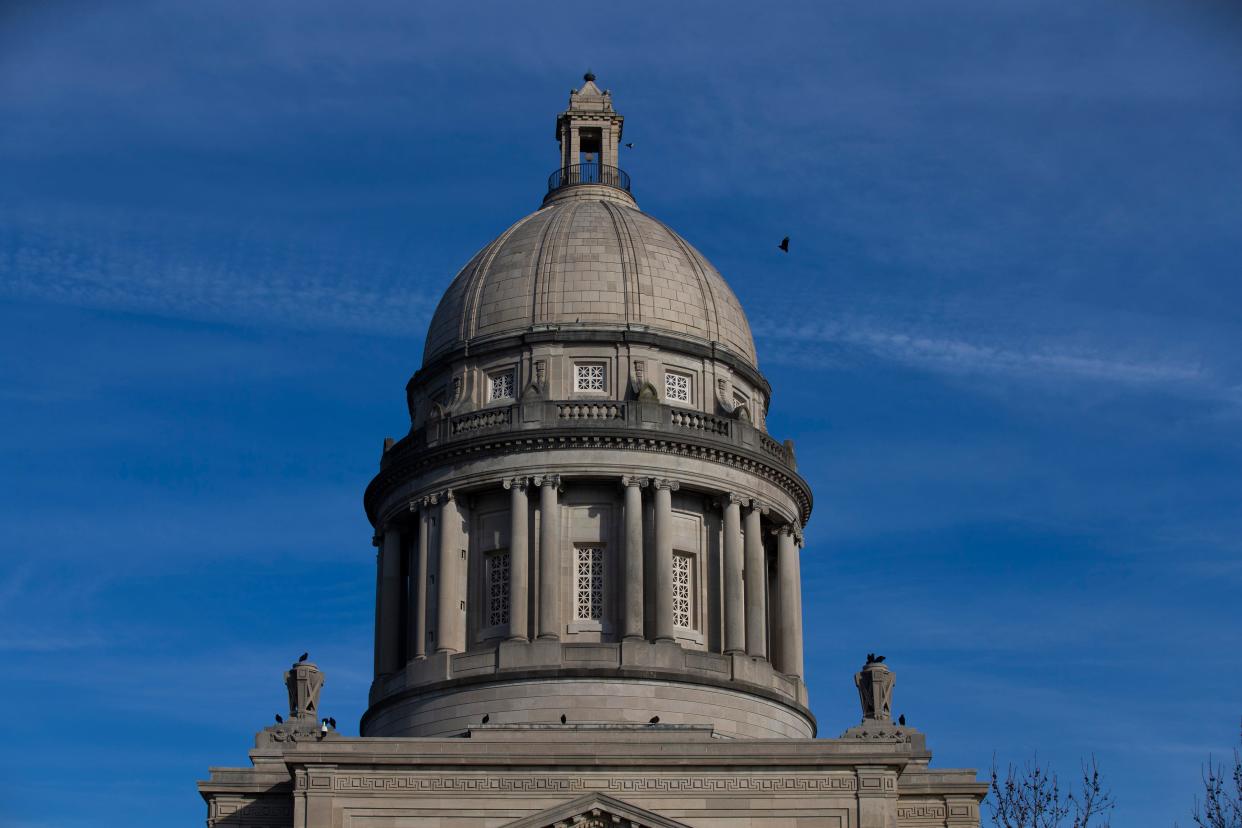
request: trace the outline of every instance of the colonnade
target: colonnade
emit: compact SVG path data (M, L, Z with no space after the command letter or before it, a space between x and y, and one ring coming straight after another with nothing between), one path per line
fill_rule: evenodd
M406 660L427 658L431 638L437 653L459 653L467 650L468 542L456 492L450 490L410 503L414 522L390 525L374 540L378 550L375 660L377 675L400 670ZM721 619L723 652L771 660L778 672L803 676L803 646L800 568L801 532L796 524L767 525L775 537L775 578L770 582L763 536L768 509L759 501L724 492L717 499L723 525ZM675 641L673 565L674 554L672 493L680 487L676 480L628 476L619 479L623 490L622 531L618 629L626 640ZM559 495L562 482L559 474L506 479L501 484L510 494L508 639L513 640L560 640L562 631L561 530ZM643 489L652 489L654 590L654 629L647 629ZM530 601L529 497L531 488L538 489L540 521L537 584L538 610L531 630ZM429 558L437 554L434 592L429 591ZM439 526L437 549L429 549L433 524ZM416 533L415 542L402 544L402 532ZM435 630L428 630L428 615L434 615Z

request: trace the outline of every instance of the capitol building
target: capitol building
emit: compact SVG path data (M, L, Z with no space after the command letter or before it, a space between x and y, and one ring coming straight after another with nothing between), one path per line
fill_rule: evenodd
M561 157L539 209L520 219L472 257L448 287L430 322L421 364L405 388L410 430L386 445L364 499L377 550L374 678L358 738L341 736L318 713L324 675L309 659L290 666L285 676L290 714L258 733L248 768L214 768L199 786L212 828L263 826L307 828L683 828L786 826L801 828L975 827L985 787L971 770L933 769L924 734L891 718L894 671L878 656L856 670L861 722L835 738L819 738L805 684L800 557L813 499L790 442L768 434L765 417L772 399L743 309L724 278L688 241L638 207L619 160L624 120L590 73L555 121Z

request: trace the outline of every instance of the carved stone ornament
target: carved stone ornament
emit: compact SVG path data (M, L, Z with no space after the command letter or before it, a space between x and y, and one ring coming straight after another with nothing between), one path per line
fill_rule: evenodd
M301 662L294 665L283 675L288 693L290 718L303 719L313 722L318 722L319 699L324 680L324 674L312 662Z
M715 395L717 404L722 412L729 416L735 415L736 406L733 401L732 388L731 380L726 377L718 377L716 382Z
M895 676L882 662L870 661L855 675L855 683L859 693L864 723L870 721L891 722L891 709L893 688L895 684Z

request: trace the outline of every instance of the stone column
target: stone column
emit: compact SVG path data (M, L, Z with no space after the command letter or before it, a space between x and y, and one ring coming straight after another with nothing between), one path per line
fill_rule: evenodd
M504 485L510 492L510 537L509 550L510 576L509 639L514 640L529 640L528 588L529 584L528 514L527 483L526 478L512 478L504 481Z
M414 601L413 608L414 623L412 628L414 637L412 649L413 657L417 660L425 659L427 648L427 616L428 612L427 589L430 550L429 548L432 519L431 509L437 500L432 496L422 499L419 511L419 528L417 552L412 577Z
M460 515L454 493L450 490L444 494L440 512L440 528L438 588L437 652L457 653L465 650L464 614L462 607L465 597L465 574L460 555Z
M761 516L764 510L757 500L752 502L745 516L744 552L745 560L745 605L747 653L754 657L767 658L766 566L761 531Z
M679 487L677 482L663 479L653 481L654 493L655 564L657 569L655 581L656 626L654 640L674 641L673 594L673 538L671 492Z
M779 641L779 646L773 647L780 658L775 668L785 674L802 676L801 632L798 614L798 549L794 525L786 524L777 531L777 580L779 616L775 618L774 641Z
M538 638L543 639L559 640L560 618L560 596L562 585L560 581L560 517L558 501L558 488L560 484L560 477L556 475L546 475L538 480L540 487L540 534L539 609Z
M373 667L374 677L378 678L382 672L383 661L382 648L383 636L382 629L383 559L382 547L383 539L381 534L374 534L371 541L373 547L378 548L375 558L376 568L374 625L373 630L374 651L373 656Z
M624 492L624 592L623 607L624 611L623 634L626 639L644 639L644 552L641 489L647 485L646 478L622 477Z
M396 671L400 667L401 577L401 534L394 528L390 527L384 532L380 555L381 582L378 600L379 625L377 629L379 658L378 672L382 674Z
M405 644L403 660L407 662L414 659L417 639L416 627L418 610L417 561L419 552L418 543L421 538L421 515L415 513L416 524L412 532L412 538L404 544L405 568L407 575L403 583L404 591L403 600L404 604ZM411 512L418 512L413 502L410 507Z
M724 506L723 576L724 584L724 650L725 654L745 652L746 633L743 541L741 530L740 506L742 499L733 494L727 494Z

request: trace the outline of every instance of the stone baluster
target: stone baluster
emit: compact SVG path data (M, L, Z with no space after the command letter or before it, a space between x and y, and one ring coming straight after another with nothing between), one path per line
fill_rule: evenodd
M623 633L625 638L644 639L644 546L641 491L648 483L647 478L622 477L624 492L624 601L624 618Z
M674 641L673 580L673 535L671 493L679 487L677 482L663 479L653 481L654 495L655 565L657 569L655 581L655 640Z
M377 599L377 675L395 672L400 666L401 576L401 564L400 555L401 533L391 525L384 531L380 551L380 581Z
M799 555L797 527L787 523L777 531L777 577L779 614L775 621L774 640L779 640L779 662L776 666L780 672L801 677L802 673L802 653L799 584Z
M465 647L465 568L461 559L461 518L456 496L450 489L443 496L440 511L440 530L438 587L437 652L455 653L464 651Z
M540 487L540 545L538 638L556 640L560 639L560 594L561 590L560 567L560 517L558 501L558 490L561 478L557 475L545 475L537 481Z
M510 563L509 586L510 590L509 623L509 639L514 640L529 640L529 612L528 608L529 566L528 531L529 505L527 495L527 481L524 477L504 480L504 487L510 491L509 559Z
M746 642L747 653L753 657L767 658L766 564L761 531L761 516L767 510L757 501L753 501L745 516L744 555Z
M743 540L742 536L740 506L744 499L729 493L724 502L723 578L724 582L724 653L745 653L746 645L746 631Z

